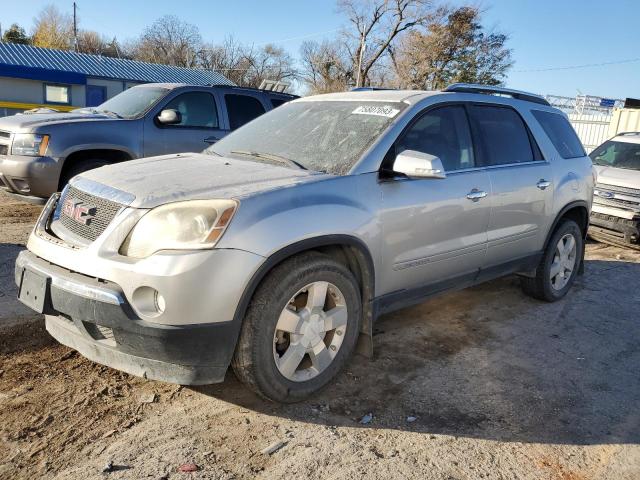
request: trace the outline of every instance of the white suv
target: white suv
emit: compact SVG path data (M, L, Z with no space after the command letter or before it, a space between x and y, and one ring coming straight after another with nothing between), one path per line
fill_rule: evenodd
M589 235L595 239L608 243L640 249L640 131L619 134L596 148L590 155L598 175L598 179L594 193L593 207L590 219Z

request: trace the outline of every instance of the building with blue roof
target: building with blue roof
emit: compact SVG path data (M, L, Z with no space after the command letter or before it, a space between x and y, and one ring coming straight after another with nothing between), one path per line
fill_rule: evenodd
M182 83L198 85L233 85L233 83L221 74L216 71L192 69L74 52L35 47L26 45L0 42L0 116L9 115L29 109L43 107L66 111L79 107L96 106L126 89L138 84L155 82L170 83Z

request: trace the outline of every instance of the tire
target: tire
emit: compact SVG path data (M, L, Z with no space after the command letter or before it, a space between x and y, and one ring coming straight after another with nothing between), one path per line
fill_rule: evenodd
M111 163L107 160L99 159L86 159L84 160L76 161L68 168L64 170L63 174L61 176L59 187L61 191L73 177L84 172L107 165Z
M552 236L537 268L535 277L521 277L521 285L525 294L537 299L549 302L554 302L563 298L572 286L578 273L584 247L584 241L581 230L574 220L565 219L558 226ZM571 264L570 253L564 264L560 251L559 241L563 241L564 248L568 248L567 243L569 238L573 239L575 246L573 268L569 271L563 266ZM559 268L562 272L561 276L552 276Z
M276 402L289 403L300 401L317 392L332 380L346 363L354 350L360 330L362 305L358 284L352 273L343 265L329 256L315 252L305 252L285 261L270 272L258 287L248 307L232 362L232 367L238 379L262 397ZM302 334L288 333L279 329L283 318L293 310L292 298L296 306L293 323L296 327L289 330L307 332ZM340 313L340 321L335 314L331 316L340 327L314 336L321 326L325 328L334 324L326 321L327 316L325 310ZM320 298L325 282L327 286L323 302L324 307L308 307L314 297ZM295 363L300 354L302 359L299 364ZM291 365L299 365L292 372ZM328 355L333 357L327 365ZM311 353L310 348L320 353Z

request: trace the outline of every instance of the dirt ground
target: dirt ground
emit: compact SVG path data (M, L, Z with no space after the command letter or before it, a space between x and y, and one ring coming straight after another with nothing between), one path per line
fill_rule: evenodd
M537 480L640 479L640 253L593 243L588 245L586 272L563 302L544 304L523 296L514 276L452 294L380 318L375 335L376 356L373 361L357 356L333 384L309 402L286 406L263 402L245 389L229 371L223 384L189 389L140 379L92 363L52 340L43 328L43 321L16 303L12 264L40 209L0 197L0 478L116 479L147 478L232 478L389 479L533 479ZM184 463L196 463L198 471L184 474L177 469ZM278 440L285 445L270 455L260 452ZM358 423L369 412L373 417L369 424ZM112 473L101 471L111 461Z

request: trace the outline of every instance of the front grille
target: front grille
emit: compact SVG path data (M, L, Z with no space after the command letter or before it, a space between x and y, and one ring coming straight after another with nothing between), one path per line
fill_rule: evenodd
M123 206L122 204L89 194L72 186L68 186L65 190L60 200L60 213L59 220L62 225L74 234L84 239L91 241L95 240L101 235ZM65 206L65 202L70 202L67 204L84 207L84 212L79 215L80 220L69 215Z
M8 145L6 145L0 144L0 155L7 155L8 153Z
M640 198L635 202L619 199L606 199L598 197L594 197L593 203L599 205L609 206L622 209L636 212L640 212Z
M10 132L2 131L0 131L0 138L10 138L11 134Z
M623 193L623 194L639 196L640 198L640 189L618 186L607 184L597 182L596 185L596 189L609 191L613 193Z

